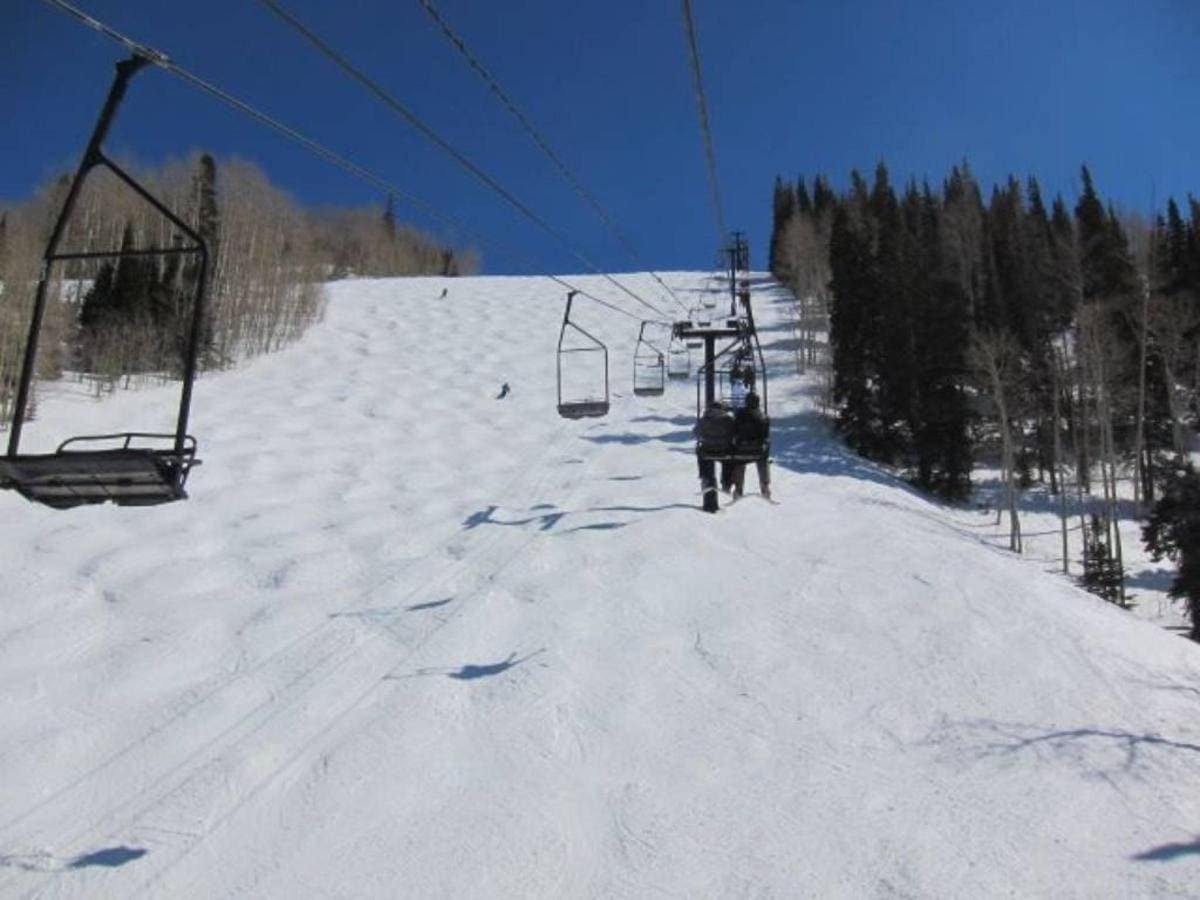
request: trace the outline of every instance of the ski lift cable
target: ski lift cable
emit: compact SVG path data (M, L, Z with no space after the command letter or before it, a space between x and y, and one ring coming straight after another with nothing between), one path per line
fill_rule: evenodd
M383 178L204 80L172 61L167 54L137 42L84 12L65 0L44 0L49 4L168 72L202 90L229 106L238 110L346 172L386 192L394 194L449 228L457 230L498 251L503 255L528 265L529 258L510 247L488 237ZM559 276L545 274L544 277L602 306L636 321L641 321L642 317L593 295Z
M466 62L482 79L496 98L518 122L537 146L550 160L559 172L608 229L638 265L644 268L673 301L686 311L686 307L676 294L650 266L593 195L549 144L478 58L466 45L464 39L451 28L431 0L419 0L423 8Z
M576 249L563 234L552 226L512 193L480 168L405 106L390 93L358 68L280 5L276 0L259 1L300 34L316 48L372 93L432 143L446 153L520 213L556 240L581 263L663 319L669 318L666 314L603 270Z
M696 98L699 123L708 172L716 224L718 231L718 246L726 241L728 233L726 228L720 191L701 66L690 0L682 0L682 9Z

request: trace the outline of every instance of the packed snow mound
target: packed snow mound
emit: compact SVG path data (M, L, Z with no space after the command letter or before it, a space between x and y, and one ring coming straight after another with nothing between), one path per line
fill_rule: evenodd
M1044 565L994 547L980 512L937 505L839 447L813 409L814 382L795 371L792 298L762 275L753 277L754 304L769 363L776 505L749 495L713 517L700 512L692 436L695 384L672 381L661 398L632 397L630 381L637 322L578 299L578 321L609 345L614 405L607 419L566 422L555 414L555 351L564 298L560 286L540 278L357 280L332 285L326 319L293 348L198 382L192 421L202 456L187 502L147 509L96 507L58 513L0 495L0 897L1081 897L1195 897L1200 865L1200 648L1079 591ZM139 389L96 402L66 384L46 393L26 435L31 452L74 434L170 428L175 389ZM709 287L703 273L664 275L684 307ZM672 315L684 313L647 275L621 279ZM582 287L633 312L638 307L603 278L577 278Z

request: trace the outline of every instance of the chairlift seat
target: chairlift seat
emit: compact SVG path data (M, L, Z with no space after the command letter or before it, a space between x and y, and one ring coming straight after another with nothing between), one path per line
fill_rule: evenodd
M562 403L558 405L558 414L565 418L574 419L602 417L608 414L610 405L607 400L593 400Z
M636 396L662 396L665 392L665 388L661 386L654 386L650 387L640 386L635 386L633 391Z
M143 437L174 439L169 435L129 434L72 438L60 445L56 452L48 454L30 454L0 457L0 487L13 489L31 501L57 509L70 509L81 505L108 502L125 506L149 506L186 499L184 485L191 467L200 463L195 459L196 441L187 436L184 451L129 446L133 438ZM96 450L78 450L68 448L73 442L121 439L123 446Z
M697 455L702 459L715 462L744 463L754 462L768 457L770 452L770 441L743 441L735 439L731 441L697 441Z

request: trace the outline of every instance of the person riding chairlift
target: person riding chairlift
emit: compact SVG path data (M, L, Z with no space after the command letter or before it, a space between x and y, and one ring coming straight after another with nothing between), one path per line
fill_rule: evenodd
M707 408L694 428L698 441L697 450L698 468L702 491L704 510L717 511L717 481L714 461L703 457L701 450L710 453L727 453L732 450L734 439L734 418L727 403L723 401L716 401ZM734 477L734 465L722 461L721 476L721 488L727 491L732 488Z
M771 500L769 461L767 452L770 425L769 420L761 411L759 395L751 390L746 396L744 406L735 413L733 425L734 441L742 445L761 445L764 452L755 461L761 496L766 500ZM743 497L746 463L738 463L733 468L733 500Z

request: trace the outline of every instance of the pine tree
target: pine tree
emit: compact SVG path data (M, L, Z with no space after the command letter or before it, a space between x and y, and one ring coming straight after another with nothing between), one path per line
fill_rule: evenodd
M1122 600L1122 591L1123 573L1107 542L1107 527L1098 515L1091 515L1089 526L1089 536L1085 543L1083 566L1083 573L1078 580L1080 586L1112 603L1125 606Z
M1090 302L1125 299L1137 289L1136 273L1129 252L1127 240L1112 209L1106 210L1100 200L1087 166L1082 166L1083 191L1076 206L1076 212L1082 276L1082 295L1084 300Z
M872 355L878 362L875 369L879 411L879 421L874 440L873 457L889 463L907 462L913 435L918 429L916 396L917 390L913 338L913 308L920 291L918 283L919 260L915 242L907 229L885 165L881 162L877 167L868 205L877 237L873 270L876 276L874 306L878 316L878 325L870 336L874 351Z
M396 236L396 226L394 202L394 195L389 192L382 220L385 236L389 242L394 241Z
M1173 598L1181 599L1186 603L1191 625L1190 638L1200 642L1200 475L1190 463L1176 469L1166 480L1162 495L1155 505L1142 532L1144 544L1154 560L1159 561L1165 557L1178 562L1179 568L1168 593Z
M199 159L198 168L193 181L195 219L197 232L207 245L210 260L215 260L219 252L220 224L217 190L217 173L215 160L208 154L203 154Z
M910 191L905 206L918 216L914 225L920 249L919 272L922 276L914 320L918 422L914 442L918 485L949 500L963 499L969 494L972 454L969 426L970 412L965 393L966 369L965 353L968 341L967 302L957 284L944 273L941 253L940 216L937 202L926 183L918 198L914 189Z
M777 176L774 184L772 226L769 248L769 269L776 279L784 283L790 280L790 273L785 271L783 245L785 230L796 213L796 199L793 190Z
M839 203L837 196L824 176L819 175L814 178L812 196L813 213L818 218L828 215L832 215Z
M797 181L795 195L797 212L806 216L812 216L814 213L814 207L808 191L804 177L800 176Z
M838 205L834 210L831 236L830 253L832 303L830 318L830 340L832 348L834 377L833 398L837 411L837 428L852 449L868 454L874 446L878 420L877 399L872 388L874 368L869 342L875 329L873 303L874 294L873 269L869 241L853 221L847 205Z

